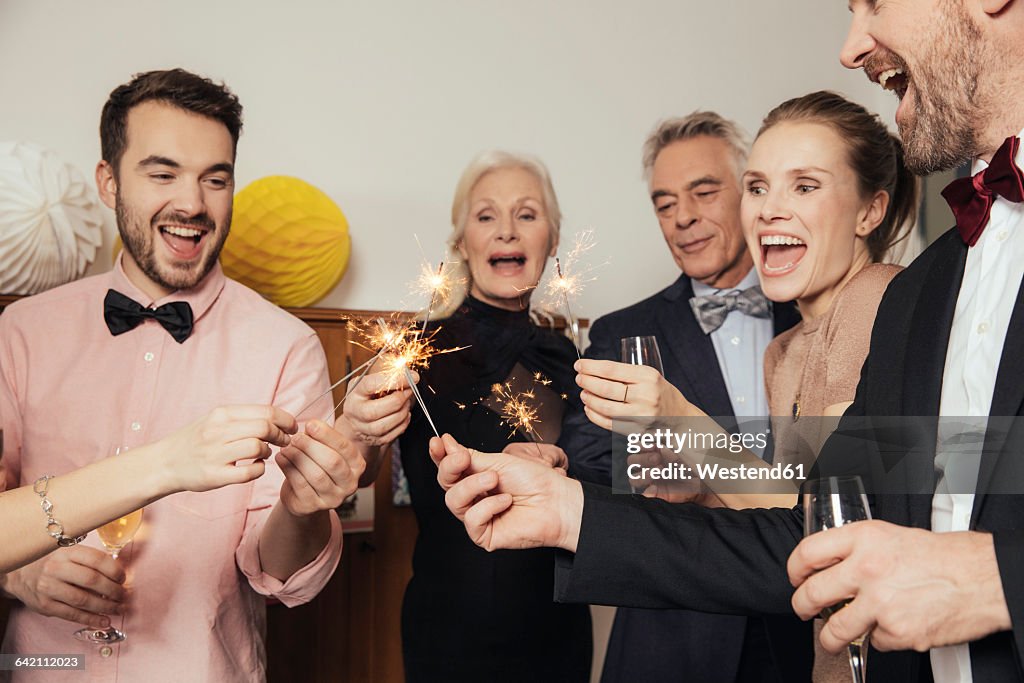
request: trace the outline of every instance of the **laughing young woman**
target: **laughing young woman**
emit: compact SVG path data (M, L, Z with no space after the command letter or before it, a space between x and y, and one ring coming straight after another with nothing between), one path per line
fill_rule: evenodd
M881 263L912 222L918 206L917 181L903 164L901 144L874 114L832 92L817 92L783 103L767 115L753 145L743 179L744 193L741 209L744 232L766 296L773 301L796 301L804 321L773 340L766 351L764 374L777 445L775 462L809 463L814 453L789 447L787 433L800 418L841 415L853 400L879 300L900 267ZM611 429L613 418L633 415L694 417L704 415L653 369L606 361L582 360L577 364L585 411L595 424ZM738 508L793 503L791 498L722 494L714 502ZM665 487L648 487L647 494L673 498ZM827 434L815 434L818 446Z

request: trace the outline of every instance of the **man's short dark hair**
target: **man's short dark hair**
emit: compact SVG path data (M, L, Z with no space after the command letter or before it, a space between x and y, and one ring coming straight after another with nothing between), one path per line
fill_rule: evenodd
M102 110L100 126L101 148L102 157L111 167L116 177L121 159L127 146L127 115L132 108L147 101L161 102L221 122L230 132L235 149L242 127L242 107L238 99L223 83L219 84L180 68L170 70L154 71L136 74L131 81L113 90Z

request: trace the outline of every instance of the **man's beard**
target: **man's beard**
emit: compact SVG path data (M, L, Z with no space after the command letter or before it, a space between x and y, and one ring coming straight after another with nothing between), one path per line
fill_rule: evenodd
M222 233L218 235L214 221L206 214L185 218L169 212L160 213L148 223L127 205L119 192L116 197L115 214L119 233L124 247L146 277L162 288L170 291L194 288L210 272L216 263L230 229L231 216L226 220ZM167 272L161 272L155 254L156 225L167 223L208 230L212 233L204 238L218 240L198 265L186 265L172 264Z
M980 30L963 7L955 1L945 3L926 43L930 46L911 74L915 100L912 115L900 127L907 167L918 176L956 167L971 160L980 153L978 133L984 126L984 103L977 100L980 81L983 77L984 47Z

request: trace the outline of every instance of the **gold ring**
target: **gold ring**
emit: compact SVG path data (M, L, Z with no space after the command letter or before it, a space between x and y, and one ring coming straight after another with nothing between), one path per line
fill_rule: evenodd
M627 384L625 385L624 386L624 395L622 400L620 401L623 403L627 403L629 385Z

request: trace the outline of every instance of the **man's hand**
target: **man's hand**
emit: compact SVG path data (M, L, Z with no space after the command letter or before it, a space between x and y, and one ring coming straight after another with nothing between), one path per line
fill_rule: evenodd
M837 653L853 640L870 631L872 645L881 650L913 649L922 652L932 648L973 641L995 632L1012 628L990 534L974 532L938 533L876 521L861 521L817 533L802 540L788 560L788 573L796 590L792 602L795 612L805 620L814 617L823 609L849 599L853 601L831 616L821 632L820 641L827 651Z
M528 458L547 465L562 474L566 474L568 466L568 457L562 448L550 444L523 442L509 443L503 450L503 453L519 457Z
M574 366L578 373L576 382L582 389L581 396L587 416L596 426L612 431L614 419L622 418L672 416L689 416L694 414L694 408L686 398L656 370L650 367L605 360L584 359L576 362Z
M446 434L442 439L431 438L429 451L438 467L438 482L446 491L446 505L464 523L472 541L487 550L544 547L559 547L575 552L582 517L583 495L580 483L562 475L555 469L534 459L468 450Z
M264 460L271 455L270 445L287 446L291 435L297 431L296 419L288 413L275 407L258 405L242 405L217 408L202 418L151 445L138 449L139 453L155 450L161 454L168 476L167 493L186 490L205 491L232 484L248 482L261 476L265 469ZM240 461L255 461L236 464Z
M279 452L276 459L286 478L281 490L281 502L293 516L307 516L317 512L336 508L357 489L359 479L366 467L366 462L344 435L319 420L306 422L305 433L292 437L290 444Z
M108 615L120 613L126 596L124 587L125 573L121 565L108 554L92 547L81 545L57 550L35 562L7 575L4 589L31 610L45 616L57 617L82 624L91 628L105 628L111 624Z

